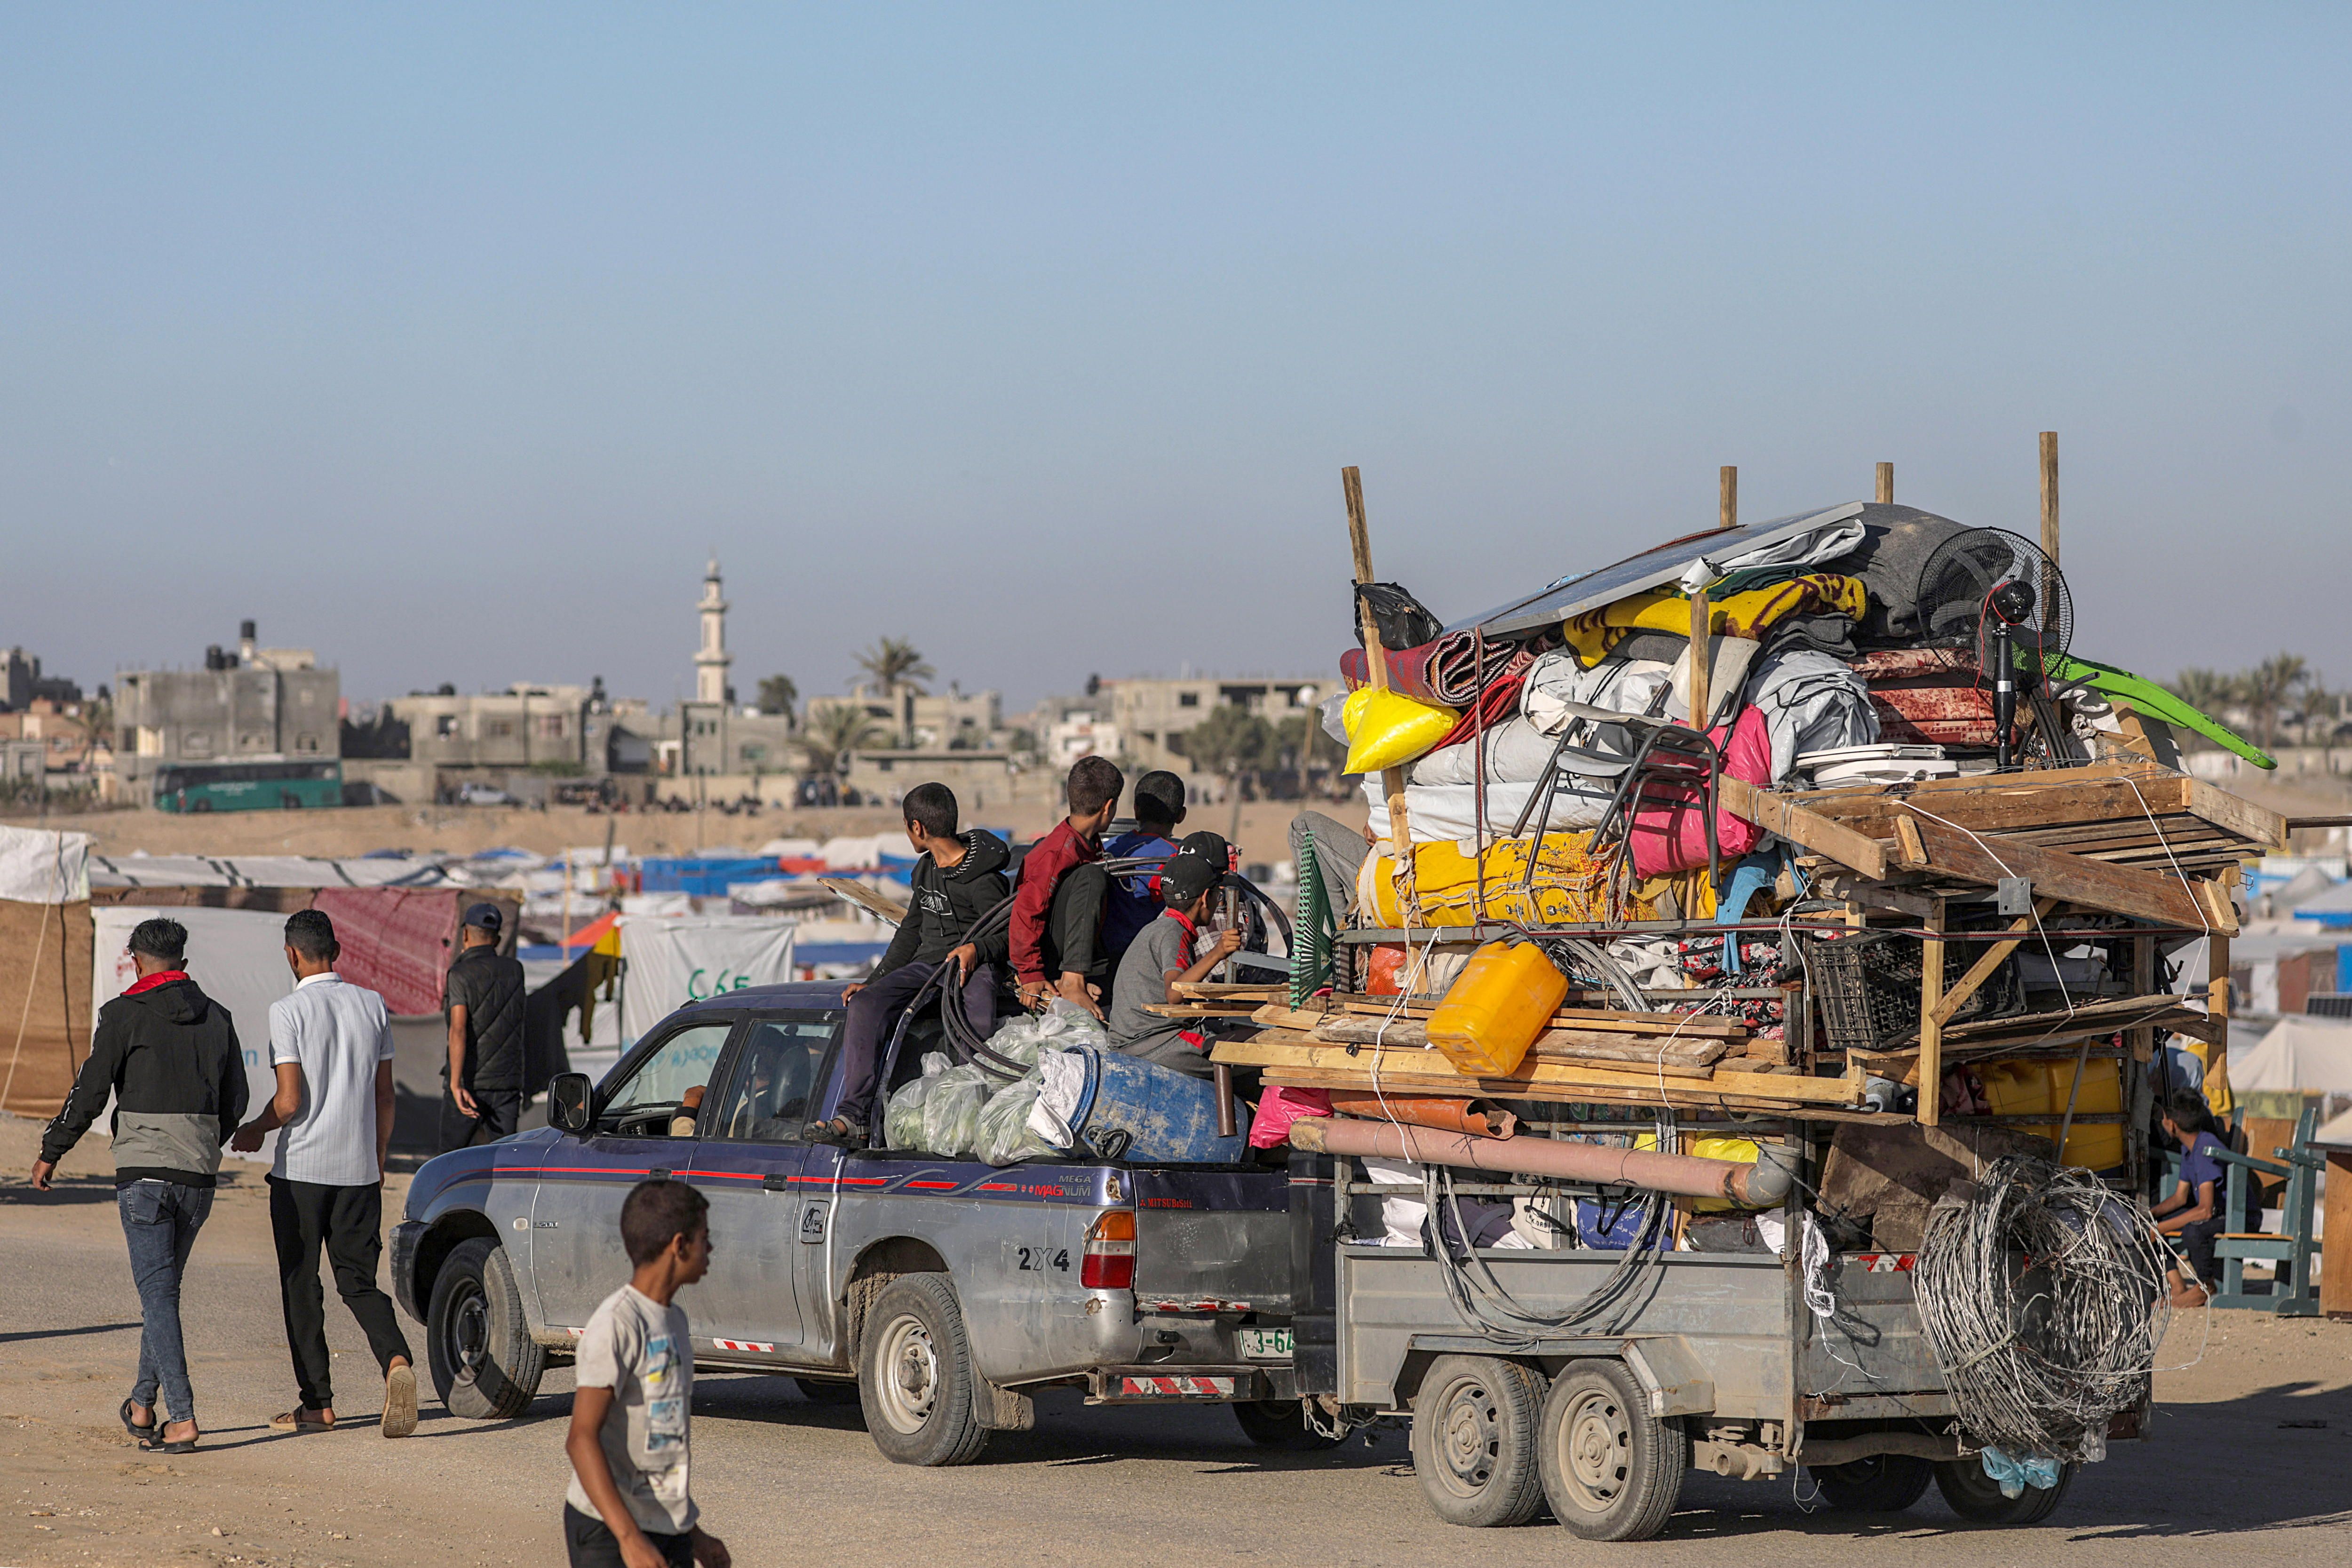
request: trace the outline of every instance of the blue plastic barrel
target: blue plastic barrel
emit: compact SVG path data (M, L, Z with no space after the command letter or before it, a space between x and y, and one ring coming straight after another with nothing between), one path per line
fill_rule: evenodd
M1085 1085L1070 1123L1079 1148L1105 1158L1155 1163L1238 1163L1248 1157L1245 1135L1219 1138L1213 1081L1114 1052L1081 1047L1068 1052L1086 1060ZM1249 1123L1246 1107L1235 1100L1235 1128L1245 1129Z

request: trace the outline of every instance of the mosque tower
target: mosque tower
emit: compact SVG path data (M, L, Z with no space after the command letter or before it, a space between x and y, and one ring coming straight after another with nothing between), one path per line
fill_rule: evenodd
M732 658L725 648L724 622L728 605L723 597L720 569L714 554L708 563L702 595L697 605L700 620L700 644L695 658L698 702L725 704L730 699L727 672Z

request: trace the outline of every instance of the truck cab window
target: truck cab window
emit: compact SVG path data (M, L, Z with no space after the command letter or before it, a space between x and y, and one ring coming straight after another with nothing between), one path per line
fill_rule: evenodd
M821 1081L818 1074L835 1034L837 1019L768 1019L754 1021L726 1100L716 1121L709 1124L716 1138L768 1142L797 1142L812 1112L812 1099Z
M686 1104L688 1091L709 1085L734 1022L727 1020L690 1026L663 1041L609 1097L598 1119L598 1131L610 1134L644 1137L668 1136L671 1121Z

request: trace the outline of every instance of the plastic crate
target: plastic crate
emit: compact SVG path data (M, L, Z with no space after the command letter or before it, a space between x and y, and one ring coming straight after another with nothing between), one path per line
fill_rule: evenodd
M1832 1049L1884 1049L1917 1037L1924 969L1924 944L1919 939L1895 933L1864 933L1804 944L1802 951L1809 984L1822 1016L1826 1044ZM1955 1024L2012 1016L2024 1010L2023 986L2012 955L1947 1021ZM1980 954L1980 943L1951 942L1945 949L1945 985L1955 985Z

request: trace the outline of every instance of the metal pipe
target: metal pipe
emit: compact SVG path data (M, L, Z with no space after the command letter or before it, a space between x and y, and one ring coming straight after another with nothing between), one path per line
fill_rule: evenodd
M1799 1156L1793 1145L1760 1144L1759 1161L1753 1164L1589 1143L1533 1138L1502 1140L1353 1118L1301 1118L1288 1132L1292 1146L1313 1152L1380 1157L1634 1187L1683 1195L1721 1199L1748 1207L1766 1207L1781 1202L1791 1187Z

